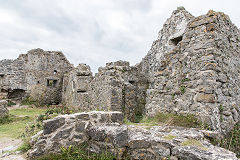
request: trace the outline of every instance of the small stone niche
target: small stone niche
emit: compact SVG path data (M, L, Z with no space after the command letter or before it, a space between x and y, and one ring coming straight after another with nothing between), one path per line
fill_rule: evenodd
M82 89L78 89L77 92L78 93L86 93L87 91Z
M134 84L136 82L133 80L129 80L130 85L131 84Z
M57 80L51 79L47 79L47 86L54 87L58 86L57 85Z
M90 76L90 73L86 72L77 72L76 75L79 76Z
M4 76L4 74L0 74L0 84L4 83L3 82Z
M179 45L177 44L182 41L183 36L178 36L180 37L176 37L172 39L170 39L171 44L173 44L175 46Z

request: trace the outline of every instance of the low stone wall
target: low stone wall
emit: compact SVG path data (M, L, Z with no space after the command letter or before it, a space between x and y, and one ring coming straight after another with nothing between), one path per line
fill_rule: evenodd
M139 159L166 159L170 157L172 159L182 159L186 160L190 159L207 160L216 160L225 159L237 160L237 159L234 153L219 147L214 146L205 139L205 136L217 136L215 132L192 129L188 129L179 127L161 126L148 127L140 126L132 126L123 125L123 114L117 111L113 112L94 111L92 112L86 112L69 115L58 116L56 118L44 121L43 127L44 129L39 133L36 141L32 141L32 148L28 154L31 160L36 157L50 153L60 153L60 146L78 145L82 143L88 143L88 150L93 153L109 152L115 155L119 159L130 159L134 160Z
M7 101L5 100L0 100L0 118L4 118L4 117L8 116L9 112L7 108L6 109L7 103Z

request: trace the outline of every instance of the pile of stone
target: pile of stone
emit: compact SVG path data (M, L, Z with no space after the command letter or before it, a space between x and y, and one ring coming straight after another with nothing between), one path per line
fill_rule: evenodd
M39 132L37 140L35 135L32 142L32 149L27 153L31 159L54 152L55 153L61 152L60 147L67 147L71 145L78 145L83 143L88 144L88 149L91 153L95 153L99 154L106 151L113 154L119 159L129 158L133 160L142 159L167 159L169 156L172 159L183 159L188 160L192 159L207 160L227 160L225 159L237 160L235 153L229 151L219 147L216 147L211 144L205 139L205 135L215 135L215 133L210 131L204 131L193 129L188 129L179 127L159 126L152 127L136 126L128 126L122 124L124 118L122 113L117 111L113 112L94 111L90 112L85 112L69 115L58 116L56 118L44 121L43 127L43 131Z

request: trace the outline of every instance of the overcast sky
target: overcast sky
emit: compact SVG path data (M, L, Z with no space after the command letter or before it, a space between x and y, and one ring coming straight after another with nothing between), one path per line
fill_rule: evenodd
M28 50L35 48L41 48L45 50L53 50L62 51L66 56L75 66L80 63L84 63L89 64L95 73L98 67L106 65L104 63L119 60L125 60L130 61L131 65L140 62L150 48L152 43L157 37L157 32L161 29L163 24L170 16L173 10L179 6L183 6L191 13L195 16L205 14L211 9L224 12L229 15L233 23L239 27L240 25L240 0L0 0L0 59L12 59L17 58L20 53L27 53Z

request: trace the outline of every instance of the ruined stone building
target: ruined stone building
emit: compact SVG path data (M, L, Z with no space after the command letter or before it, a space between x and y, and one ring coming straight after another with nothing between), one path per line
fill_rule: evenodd
M93 78L89 65L81 64L72 71L64 76L63 93L63 103L69 107L77 108L83 111L92 110L119 111L125 112L126 117L134 122L136 115L141 115L144 111L146 91L148 84L144 77L141 76L138 71L138 68L129 66L129 62L123 61L116 61L118 62L107 63L105 67L100 67L98 72Z
M231 130L235 123L240 120L240 75L240 34L238 29L224 13L211 11L204 15L197 17L193 16L183 8L177 8L163 26L147 55L142 60L140 63L134 66L130 66L128 62L122 61L107 63L105 67L100 67L98 72L94 77L89 66L85 64L81 64L75 68L70 64L61 52L54 52L44 51L40 49L32 50L26 54L20 55L18 59L14 60L4 60L0 61L0 77L1 91L9 98L20 98L28 96L40 101L44 104L61 103L69 107L84 111L89 110L122 111L129 120L134 121L138 115L144 115L153 116L159 112L163 112L187 114L191 113L195 115L202 121L208 124L210 128L225 133Z
M21 100L26 97L30 97L34 100L37 100L41 102L41 104L57 104L61 102L63 75L71 70L73 66L69 62L64 55L60 52L56 52L44 51L41 49L30 50L27 54L21 54L17 59L13 60L4 60L0 61L0 83L1 95L7 97L8 99Z

